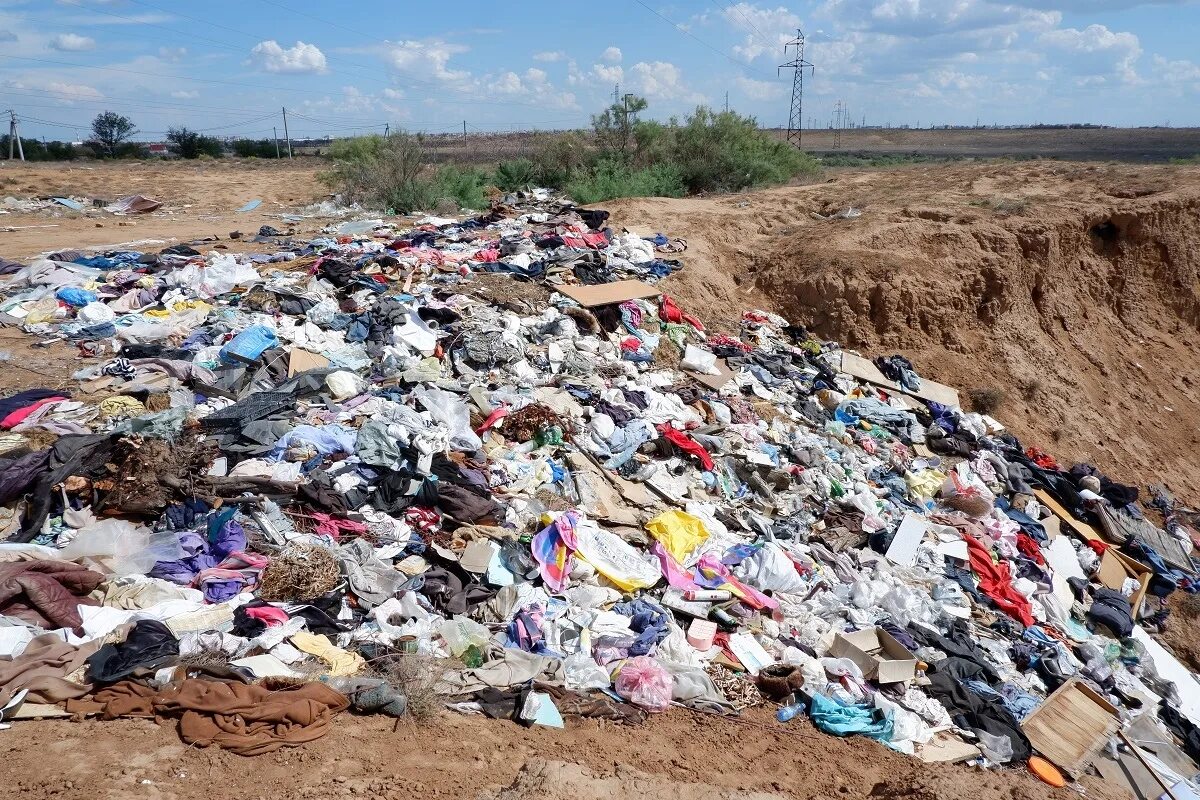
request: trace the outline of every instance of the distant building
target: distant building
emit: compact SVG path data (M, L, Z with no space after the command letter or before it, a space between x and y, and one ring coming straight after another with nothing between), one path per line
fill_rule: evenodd
M148 143L147 148L150 155L154 157L172 157L173 154L168 143Z

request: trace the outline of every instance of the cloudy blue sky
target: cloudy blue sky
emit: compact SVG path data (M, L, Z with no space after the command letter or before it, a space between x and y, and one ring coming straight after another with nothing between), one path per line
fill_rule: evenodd
M224 135L269 136L286 104L293 136L382 131L384 124L416 130L499 130L580 126L611 98L614 86L648 97L652 117L684 114L698 103L729 105L770 125L785 124L791 76L776 77L785 42L799 26L808 36L807 58L816 65L805 95L805 120L827 125L837 101L844 100L856 122L899 125L1082 122L1122 125L1200 125L1200 0L811 0L782 3L715 0L614 0L604 3L359 0L338 3L297 0L0 0L0 109L17 109L26 135L81 139L90 118L106 108L129 115L149 140L176 124Z

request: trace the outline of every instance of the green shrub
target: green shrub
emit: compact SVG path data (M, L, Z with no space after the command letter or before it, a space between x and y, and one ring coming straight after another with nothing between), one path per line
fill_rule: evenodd
M580 204L589 204L617 198L650 196L661 197L680 197L686 194L680 169L674 164L659 164L643 168L635 168L615 160L602 160L590 169L579 171L564 187L568 195Z
M820 165L810 156L783 142L773 139L759 129L754 118L741 116L734 112L716 112L705 107L698 107L685 124L674 129L673 160L679 165L686 188L690 193L739 191L751 187L784 183L801 174L816 175Z
M481 209L487 206L486 190L490 183L490 176L478 167L448 164L439 168L432 179L430 190L435 202L429 208L446 201L452 201L458 208Z
M520 158L515 160L505 161L498 164L494 176L494 184L503 191L517 191L535 184L537 172L534 164L530 159Z
M534 183L542 187L561 188L579 171L590 167L597 159L597 149L581 132L574 131L563 133L540 135L533 143L533 154L530 159L534 167Z
M399 213L431 210L445 203L453 203L455 207L482 208L487 206L486 190L490 181L489 174L478 168L447 164L432 172L423 136L401 133L387 137L375 135L332 142L329 153L333 169L320 176L323 181L341 194L347 202L359 202L370 207L391 209Z
M232 149L235 155L246 158L256 157L273 159L277 158L276 143L270 139L253 140L249 139L237 139L232 144ZM282 146L279 152L282 156Z

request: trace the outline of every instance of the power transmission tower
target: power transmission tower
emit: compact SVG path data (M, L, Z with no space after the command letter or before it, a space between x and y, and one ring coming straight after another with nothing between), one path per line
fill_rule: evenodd
M841 149L842 143L842 134L844 123L844 118L845 110L842 101L839 100L835 106L833 126L834 136L833 149Z
M802 111L803 81L804 69L810 69L815 75L815 66L804 59L805 43L805 37L801 30L797 29L795 38L789 42L785 44L785 59L789 48L793 48L793 56L792 60L778 66L776 74L781 74L782 69L789 68L793 70L793 84L788 125L787 141L800 148L802 139L803 120Z

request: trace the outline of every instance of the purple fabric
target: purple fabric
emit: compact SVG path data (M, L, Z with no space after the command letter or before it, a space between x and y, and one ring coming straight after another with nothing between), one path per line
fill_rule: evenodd
M179 537L180 546L186 555L182 559L157 562L148 575L182 585L189 585L193 583L200 572L217 566L231 553L244 550L247 544L247 537L240 523L230 520L216 533L211 544L195 531L189 530L180 532ZM229 597L235 596L238 592L234 591Z
M214 579L204 580L200 586L208 603L218 603L227 601L238 595L245 585L245 581L238 579Z

